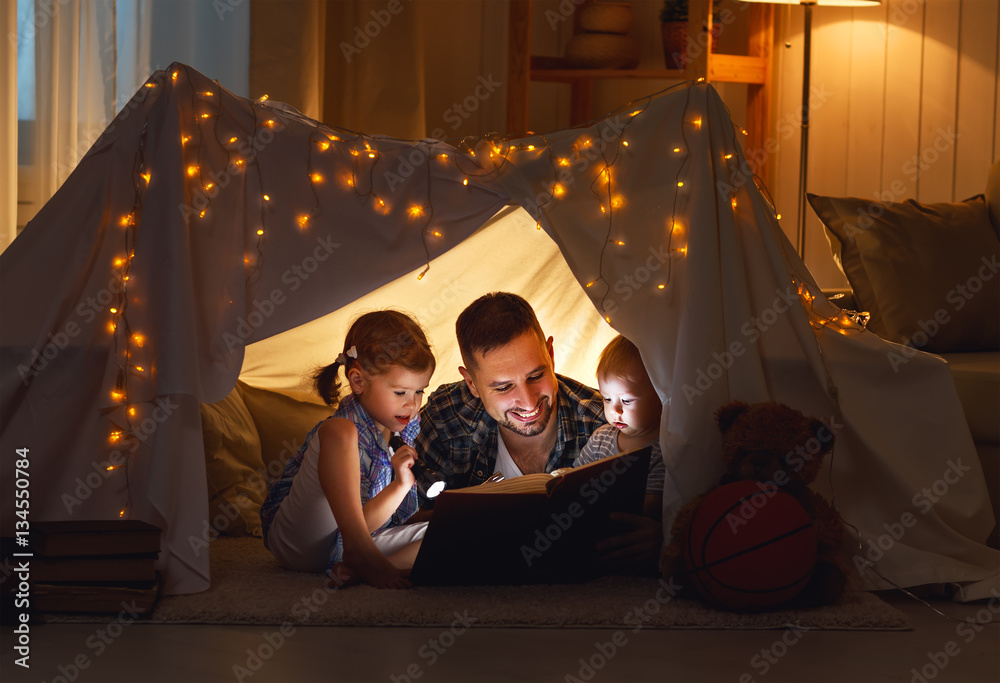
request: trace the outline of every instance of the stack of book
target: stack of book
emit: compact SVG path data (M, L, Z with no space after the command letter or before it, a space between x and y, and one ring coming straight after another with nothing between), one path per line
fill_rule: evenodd
M30 531L30 545L33 556L30 560L31 601L33 610L41 612L101 612L116 613L127 608L139 614L149 612L157 600L162 582L154 567L160 550L161 530L153 525L137 520L71 520L67 521L33 522Z

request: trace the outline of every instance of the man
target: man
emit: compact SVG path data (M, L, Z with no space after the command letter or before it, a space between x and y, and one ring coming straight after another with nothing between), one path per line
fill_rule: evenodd
M519 295L496 291L479 298L461 313L455 325L463 366L459 368L463 380L437 388L421 409L420 431L415 443L419 459L444 476L449 489L481 484L498 471L508 478L571 466L592 433L605 423L602 396L592 388L555 373L552 337L546 338L530 305ZM609 568L653 568L663 539L660 522L641 516L620 514L615 517L624 530L620 535L601 541L597 547Z
M416 442L417 455L431 468L444 475L449 489L480 484L499 471L507 478L570 466L595 429L605 423L602 398L596 391L571 379L556 375L554 368L552 338L545 338L532 308L521 296L497 291L480 297L462 312L455 326L463 365L459 370L465 380L440 387L431 395L421 410L421 429Z

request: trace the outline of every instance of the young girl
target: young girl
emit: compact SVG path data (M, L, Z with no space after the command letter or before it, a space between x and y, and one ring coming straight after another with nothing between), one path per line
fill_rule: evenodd
M417 509L417 493L411 468L417 455L411 446L419 428L419 409L436 362L423 332L416 322L398 311L386 310L361 315L348 330L343 351L334 362L314 375L318 392L328 405L337 406L336 413L311 429L298 453L287 462L282 478L272 483L261 512L265 545L285 567L302 571L327 571L333 584L339 585L359 578L377 587L400 588L410 585L405 573L412 564L427 524L403 525ZM337 371L343 366L350 391L338 404L340 385ZM407 444L392 452L387 441L397 431Z

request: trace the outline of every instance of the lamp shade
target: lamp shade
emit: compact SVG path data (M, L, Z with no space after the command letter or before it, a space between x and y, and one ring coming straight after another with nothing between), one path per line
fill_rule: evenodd
M766 2L772 4L812 5L819 6L863 7L868 6L875 6L880 4L881 0L741 0L744 2Z

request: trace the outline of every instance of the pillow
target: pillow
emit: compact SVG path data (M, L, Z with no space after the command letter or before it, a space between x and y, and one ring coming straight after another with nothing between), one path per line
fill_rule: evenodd
M995 233L1000 237L1000 161L997 161L989 170L987 178L987 183L985 193L986 201L992 224Z
M209 524L222 533L237 536L261 536L260 508L266 494L266 482L261 455L260 443L254 423L238 389L234 388L226 398L214 404L201 404L200 408L209 494Z
M317 423L333 414L334 409L320 402L319 396L296 392L280 392L250 386L242 382L237 382L259 435L262 460L270 481L280 476L288 459L297 452L307 434Z
M911 200L899 203L885 203L869 199L821 197L809 194L808 200L828 231L834 255L855 291L858 307L873 314L869 327L884 338L935 353L1000 349L1000 283L997 261L1000 242L993 230L983 196L957 203L921 204Z

